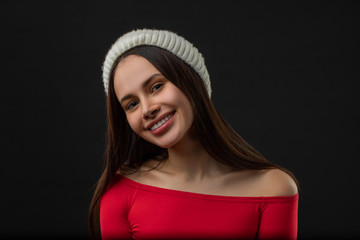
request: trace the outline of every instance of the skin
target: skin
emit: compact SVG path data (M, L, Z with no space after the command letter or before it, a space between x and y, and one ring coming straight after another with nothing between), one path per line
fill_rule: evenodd
M144 58L133 54L124 59L117 65L114 76L114 86L117 98L125 112L130 127L142 138L163 148L168 148L169 158L163 161L156 169L149 171L143 171L125 176L140 183L158 187L205 194L229 196L289 196L297 193L297 187L292 178L282 171L277 169L267 170L252 170L234 171L221 164L210 156L191 132L191 126L194 118L192 108L186 96L172 83L167 79L149 62ZM164 133L157 135L152 134L148 128L149 124L163 115L175 111L171 124ZM150 159L142 166L141 170L147 170L158 164Z
M127 119L131 128L141 137L163 148L170 148L177 144L182 139L188 139L189 135L188 131L192 124L193 120L193 115L190 103L183 93L173 84L168 80L149 62L144 58L135 55L131 55L118 64L114 77L114 85L116 94L126 114ZM159 136L155 136L146 128L152 122L160 116L164 114L173 112L176 111L173 121L174 123L167 132ZM144 88L143 84L147 79L151 79ZM122 101L127 95L132 96Z

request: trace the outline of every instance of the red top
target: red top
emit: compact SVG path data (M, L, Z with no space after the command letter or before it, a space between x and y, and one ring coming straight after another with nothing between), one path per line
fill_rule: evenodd
M111 186L103 196L100 205L100 217L101 235L104 240L109 239L236 239L296 239L297 233L298 195L275 197L241 197L212 195L187 192L162 188L142 184L117 174Z

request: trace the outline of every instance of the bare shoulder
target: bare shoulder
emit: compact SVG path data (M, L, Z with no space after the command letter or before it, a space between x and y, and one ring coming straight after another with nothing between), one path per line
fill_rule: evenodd
M287 173L279 169L271 169L269 170L265 170L261 175L260 180L262 187L263 192L264 190L264 195L269 196L289 196L294 195L298 193L298 189L296 184L293 178Z

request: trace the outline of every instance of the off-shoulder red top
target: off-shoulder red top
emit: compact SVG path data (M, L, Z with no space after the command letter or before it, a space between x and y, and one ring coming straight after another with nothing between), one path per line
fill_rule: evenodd
M100 205L100 217L101 235L104 240L109 239L296 239L297 235L298 201L298 194L292 196L270 197L239 197L211 195L187 192L156 187L139 183L117 174L114 181L102 197Z

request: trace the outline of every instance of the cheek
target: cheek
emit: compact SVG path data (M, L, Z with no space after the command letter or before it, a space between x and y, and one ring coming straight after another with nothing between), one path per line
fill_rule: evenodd
M165 96L166 101L173 104L177 106L188 106L189 104L189 102L184 94L178 89L174 86L171 86L169 91L166 92L164 98Z
M193 110L190 102L185 95L181 92L176 92L178 93L173 95L173 100L178 106L182 106L182 110L186 118L191 121L193 118Z
M140 133L141 127L141 123L140 118L136 115L138 114L130 114L132 115L127 115L127 120L132 130L139 135Z

